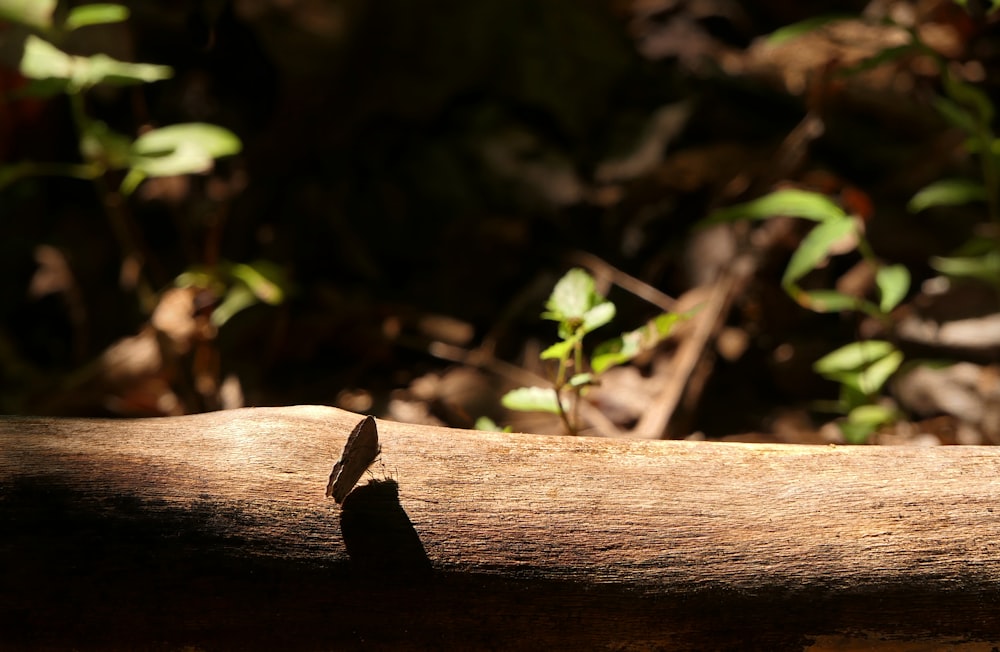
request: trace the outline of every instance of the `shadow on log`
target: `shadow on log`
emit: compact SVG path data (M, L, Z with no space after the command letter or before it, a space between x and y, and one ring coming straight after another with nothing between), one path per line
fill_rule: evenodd
M339 506L325 496L327 478L359 416L326 406L252 409L143 421L0 418L0 648L101 649L547 649L680 650L919 649L990 650L1000 637L999 449L983 447L919 449L620 441L473 432L378 422L384 462Z

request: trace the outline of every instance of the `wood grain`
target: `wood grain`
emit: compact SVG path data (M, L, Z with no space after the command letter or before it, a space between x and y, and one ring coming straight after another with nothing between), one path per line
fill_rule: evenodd
M1000 639L1000 449L988 447L890 448L633 441L474 432L377 421L383 456L341 508L324 495L330 472L360 416L325 406L237 410L176 418L125 421L24 418L0 418L0 517L4 566L0 575L0 647L72 645L79 648L174 646L428 649L536 648L691 649L800 649L816 641L863 640L872 645L924 640L978 646Z

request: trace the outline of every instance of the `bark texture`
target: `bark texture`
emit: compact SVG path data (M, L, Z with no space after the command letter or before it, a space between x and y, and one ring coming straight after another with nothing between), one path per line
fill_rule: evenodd
M324 496L329 475L360 415L323 406L239 410L175 418L127 421L25 418L0 418L0 647L267 649L804 649L908 649L908 645L949 645L958 650L989 650L1000 635L1000 449L987 447L883 448L628 441L472 432L378 421L382 458L340 507Z

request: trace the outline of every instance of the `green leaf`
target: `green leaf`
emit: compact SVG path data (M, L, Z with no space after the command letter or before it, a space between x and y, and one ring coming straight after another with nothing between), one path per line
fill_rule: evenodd
M67 81L72 77L74 65L74 57L60 50L53 45L35 35L29 35L25 40L19 68L20 73L30 79L55 79Z
M783 286L787 288L825 261L830 251L842 238L855 231L855 225L853 219L842 214L841 217L831 219L816 226L803 240L793 255L786 269L782 282Z
M205 172L211 169L215 159L237 153L241 150L242 144L238 137L227 129L214 125L202 123L184 123L153 130L141 135L132 145L129 160L131 170L122 185L121 191L128 196L145 177L172 176Z
M893 344L887 341L875 340L867 340L859 342L854 342L839 348L816 361L813 365L813 369L822 375L826 375L841 372L857 371L887 356L896 350Z
M801 291L794 295L797 302L804 307L818 313L829 313L860 309L862 303L861 299L832 290L815 290L813 291Z
M594 382L594 375L590 373L579 373L572 376L569 381L569 386L575 388L593 384Z
M596 293L594 279L590 274L580 268L572 268L556 284L546 305L547 312L543 314L543 318L561 322L569 320L582 320L588 311L604 299Z
M235 284L230 287L225 294L221 303L212 311L211 320L212 324L218 328L220 328L234 316L245 309L258 303L258 299L245 284Z
M588 333L610 322L614 317L616 313L616 309L613 303L605 301L596 305L585 313L583 317L582 332Z
M642 339L640 334L634 331L624 334L620 337L604 342L595 348L591 361L591 366L596 373L601 374L610 367L625 363L635 358L642 350L640 343Z
M168 78L173 74L170 67L147 64L137 64L122 62L102 54L85 57L69 55L48 42L34 35L29 35L25 41L19 68L21 74L30 79L54 81L59 81L65 84L65 90L72 92L88 88L99 83L109 83L123 85L150 82Z
M57 0L0 0L0 19L8 20L42 30L47 30L53 26L53 15L57 5Z
M501 400L502 405L509 409L523 411L535 411L556 414L560 413L557 393L552 388L532 387L523 387L511 391L504 395Z
M838 422L838 427L843 435L846 442L850 444L865 444L868 438L878 429L866 423L856 423L849 420Z
M862 392L869 395L877 393L894 373L898 370L904 359L904 354L897 350L874 362L859 374L858 385Z
M860 406L850 411L846 418L851 422L858 424L866 424L876 428L895 421L897 417L897 413L894 409L880 405L873 405L869 404Z
M177 276L174 283L176 287L192 287L211 290L217 294L221 294L225 289L225 285L219 277L218 268L212 266L211 270L198 266L193 266Z
M941 273L951 277L960 278L975 278L992 283L1000 283L1000 252L994 250L978 256L952 257L931 257L930 262L931 267Z
M978 201L985 201L988 197L985 187L981 183L965 179L948 179L935 182L927 186L914 195L907 206L909 211L915 213L936 206L956 206Z
M855 343L837 350L814 364L814 369L823 376L842 384L842 391L850 391L849 395L842 395L842 404L847 411L860 404L867 403L867 397L877 393L903 362L904 355L889 343L870 341ZM879 346L865 347L866 344L878 344Z
M160 175L174 175L206 171L210 166L193 166L190 161L207 157L209 161L241 152L242 144L238 137L230 131L216 125L201 123L183 123L152 130L143 134L133 143L132 154L142 165Z
M230 272L233 277L244 283L259 300L270 305L278 305L284 301L287 282L284 272L280 267L268 261L257 261L252 264L239 263L232 266Z
M81 27L122 22L128 19L129 11L127 7L116 4L89 4L71 8L63 26L68 30L74 30Z
M858 375L855 371L845 375L841 381L841 386L839 394L839 407L841 412L846 414L860 405L869 405L871 400L868 395L861 391L857 383Z
M474 429L479 431L494 432L511 432L511 427L509 426L502 428L498 425L488 416L480 416L476 421L474 425Z
M173 70L168 66L123 62L101 54L95 54L88 58L82 57L74 57L77 63L72 80L74 87L86 88L101 83L106 83L116 85L133 85L158 81L170 78L173 74Z
M680 322L688 320L701 309L702 305L700 304L693 309L680 313L663 313L653 318L647 327L651 326L657 337L657 341L661 340L671 334L675 325Z
M540 355L540 359L544 360L551 359L565 360L569 357L578 338L569 339L558 342L543 350Z
M602 343L595 348L591 361L591 366L595 373L599 374L611 367L629 362L644 351L651 349L668 336L679 321L689 318L696 311L691 311L684 313L664 313L654 318L638 329L623 334L619 337Z
M909 270L904 266L899 264L880 268L876 275L876 281L880 294L880 310L884 313L889 313L899 304L909 291L911 280Z
M827 197L817 193L795 189L787 189L774 192L747 203L721 209L712 213L702 224L706 226L713 224L748 219L769 219L777 216L796 217L820 222L843 219L846 215L843 210Z

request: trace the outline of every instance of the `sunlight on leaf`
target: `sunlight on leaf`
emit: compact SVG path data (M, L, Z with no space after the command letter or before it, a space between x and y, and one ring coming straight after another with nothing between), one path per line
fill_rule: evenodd
M690 318L698 309L682 313L664 313L654 318L638 329L624 334L619 337L602 343L595 348L591 363L594 372L599 374L611 367L631 361L644 351L651 349L668 336L679 321Z
M818 313L828 313L859 309L862 300L858 298L833 290L815 290L813 291L799 291L792 294L797 302L804 307Z
M68 81L73 73L74 58L60 50L46 41L34 35L29 35L25 41L19 69L22 75L30 79L56 79Z
M171 67L159 65L122 62L102 54L96 54L88 58L82 57L75 57L77 62L72 81L75 86L85 88L101 83L107 83L115 85L131 85L158 81L170 78L174 74Z
M880 268L876 275L876 281L880 294L880 308L883 313L890 313L903 299L909 290L911 281L909 270L904 266L899 264Z
M583 317L582 329L584 333L588 333L610 322L614 317L616 313L616 309L613 303L605 301L595 306L586 312Z
M775 192L750 202L725 208L714 212L702 222L703 226L746 219L767 219L779 216L796 217L821 222L844 219L846 215L844 211L825 195L796 189L788 189Z
M557 359L562 360L568 358L572 351L573 347L580 338L573 338L571 339L558 342L543 350L540 355L540 359L544 360L551 359Z
M122 22L128 19L129 11L127 7L116 4L89 4L71 8L64 24L65 29L72 30L87 26Z
M504 395L501 400L502 405L509 409L523 411L537 411L555 414L560 414L557 393L553 388L531 387L523 387L511 391Z
M238 153L242 147L240 139L229 130L216 125L201 123L185 123L152 130L140 136L132 145L129 160L131 169L122 184L121 191L127 197L146 177L171 176L206 172L212 169L215 159Z
M150 159L158 159L156 166L162 174L181 174L205 171L204 169L189 167L184 160L185 155L171 167L169 162L171 156L180 149L187 148L199 151L210 160L238 153L242 148L241 142L237 136L225 128L205 123L183 123L152 130L143 134L134 142L132 150L133 155L143 160Z
M860 373L858 381L858 385L862 392L870 395L879 391L885 383L898 369L904 359L904 354L897 350L890 353L884 357L874 362Z
M856 371L892 353L895 349L894 345L888 341L874 340L869 340L858 342L854 342L837 349L816 361L813 365L814 370L823 375L846 371Z
M501 428L494 420L487 416L480 416L476 421L474 425L474 430L489 432L501 432L508 433L512 430L510 426L508 426Z
M802 241L790 260L782 281L783 286L787 287L793 284L826 260L830 251L846 236L855 231L854 219L843 216L822 223L815 227Z
M85 57L69 55L50 43L34 35L29 35L25 41L19 68L21 74L30 79L56 81L63 82L67 91L77 91L102 83L124 85L151 82L169 78L174 73L170 67L148 64L137 64L122 62L102 54Z
M850 411L847 419L854 423L863 424L867 424L876 428L884 424L892 422L897 418L897 413L894 409L880 405L862 405Z
M580 268L572 268L556 284L546 304L547 311L542 317L553 321L582 320L587 311L604 299L596 293L594 279L590 274Z
M870 342L857 342L843 347L814 363L813 368L822 375L841 384L841 405L846 412L861 405L869 403L869 397L879 392L885 383L898 370L904 359L904 354L887 342L868 341Z

